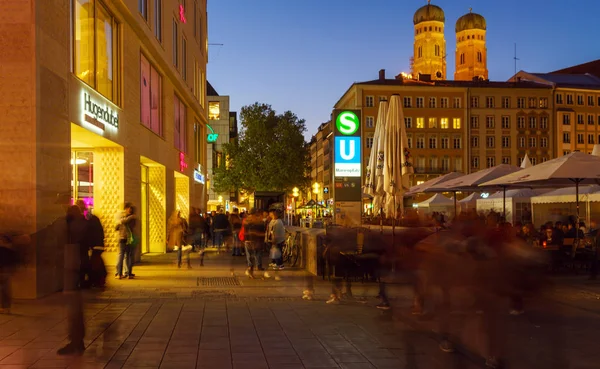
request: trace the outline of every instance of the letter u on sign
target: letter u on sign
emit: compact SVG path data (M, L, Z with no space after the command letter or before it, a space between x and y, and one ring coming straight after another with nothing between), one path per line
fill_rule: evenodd
M335 163L347 163L360 164L361 160L360 144L360 137L343 137L339 136L335 138Z
M355 146L355 142L353 141L349 141L344 140L340 141L340 155L343 160L348 161L352 160L355 156L356 147Z

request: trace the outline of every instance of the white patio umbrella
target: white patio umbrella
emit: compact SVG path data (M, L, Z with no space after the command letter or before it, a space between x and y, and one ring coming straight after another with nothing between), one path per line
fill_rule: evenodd
M416 195L416 194L424 192L428 189L435 185L463 176L465 174L458 172L451 172L441 176L431 179L421 184L413 186L404 194L405 197L412 196Z
M400 96L397 94L393 94L390 99L386 123L384 146L384 158L383 179L384 189L386 193L386 214L393 217L393 232L399 204L402 208L403 200L403 194L408 190L409 184L409 177L414 171L411 161L411 156L407 138L403 112L401 106Z
M523 169L528 168L533 166L528 156L528 154L525 154L525 157L524 157L520 166Z
M579 152L573 152L573 153L554 159L545 162L537 165L481 184L482 187L492 186L493 187L501 186L522 187L563 187L575 184L576 206L577 217L579 220L579 185L588 184L600 184L600 157Z
M434 186L424 192L454 192L456 197L456 192L460 191L465 192L481 191L479 185L492 180L521 170L521 168L516 166L505 164L502 164L453 179ZM496 189L501 190L505 193L507 185L500 185L495 187ZM505 214L505 200L504 202L504 216ZM456 212L456 202L455 204L455 214Z
M364 190L365 193L373 197L373 209L378 212L381 210L385 193L383 186L383 167L384 133L388 108L388 104L387 101L381 101L379 107L372 147L366 172L366 176Z

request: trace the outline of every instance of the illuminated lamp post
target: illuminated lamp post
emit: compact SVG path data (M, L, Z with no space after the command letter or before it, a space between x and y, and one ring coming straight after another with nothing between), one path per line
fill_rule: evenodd
M318 196L320 187L319 183L315 182L312 187L313 187L313 192L315 195L315 204L316 202L315 209L315 217L316 219L316 215L318 203Z
M299 195L299 189L296 187L295 186L292 190L293 199L292 210L292 224L293 222L294 217L296 214L296 207L297 199ZM292 225L294 225L293 223Z

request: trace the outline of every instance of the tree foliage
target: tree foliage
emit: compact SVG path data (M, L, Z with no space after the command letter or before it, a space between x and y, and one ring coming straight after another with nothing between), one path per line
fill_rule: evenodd
M239 189L249 192L260 191L288 191L294 187L305 188L310 183L309 172L310 155L308 146L305 142L303 134L306 130L305 120L298 118L294 113L287 111L282 114L277 114L270 105L258 103L241 108L240 121L241 126L237 143L229 143L224 145L224 152L226 159L222 165L214 170L214 186L217 191L221 192Z

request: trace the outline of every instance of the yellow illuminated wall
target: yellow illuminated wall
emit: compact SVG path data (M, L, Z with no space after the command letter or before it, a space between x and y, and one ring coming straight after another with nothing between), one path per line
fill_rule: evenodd
M176 176L175 179L175 189L176 205L176 209L180 211L182 216L187 219L189 216L189 178Z
M161 166L154 166L149 168L149 186L150 190L148 198L149 206L149 226L150 248L150 252L165 252L166 248L166 184L165 167Z
M117 251L119 241L117 232L115 230L115 216L117 212L123 210L124 200L124 153L122 148L97 148L93 149L94 155L94 214L100 218L105 232L105 246L108 251Z

